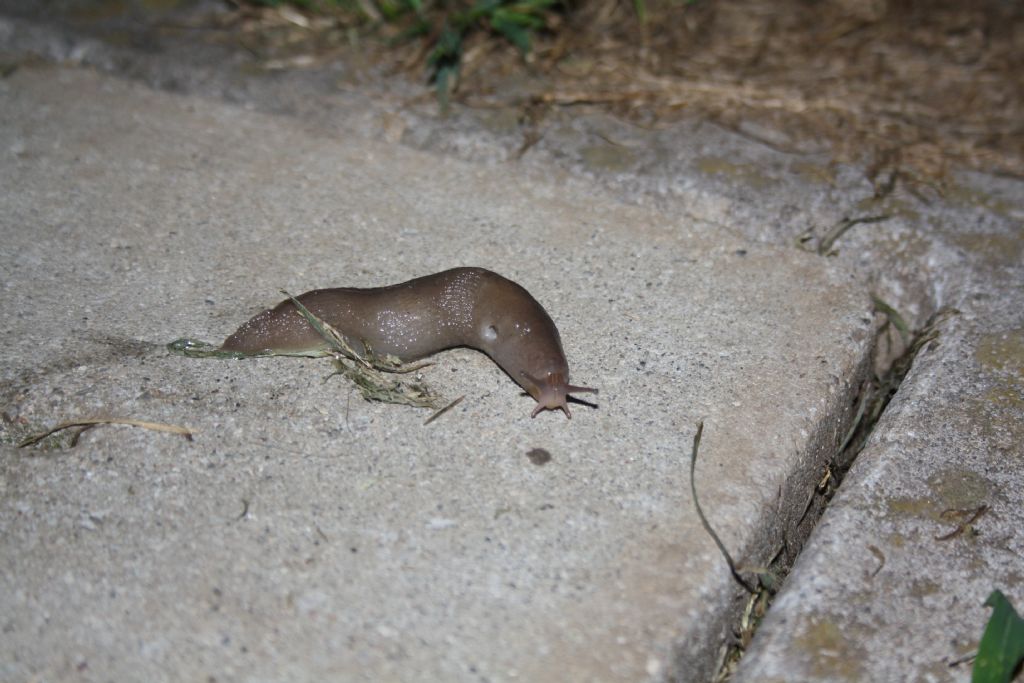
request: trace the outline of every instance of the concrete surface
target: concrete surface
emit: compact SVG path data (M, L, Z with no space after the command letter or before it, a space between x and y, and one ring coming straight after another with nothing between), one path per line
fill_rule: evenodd
M564 680L707 679L738 609L716 554L694 525L682 470L697 416L710 416L698 481L713 521L747 564L758 564L785 540L802 555L739 668L738 680L964 681L989 610L980 603L996 587L1024 612L1020 490L1024 489L1021 331L1024 327L1024 185L1018 179L957 172L940 188L905 187L879 200L861 168L834 164L822 153L785 154L711 125L683 122L652 132L582 108L551 112L543 138L516 165L482 169L357 141L364 135L468 159L512 159L522 140L514 112L459 110L445 119L410 103L410 86L354 77L348 65L267 74L251 68L251 56L218 52L192 34L154 30L142 12L129 21L73 14L75 2L1 2L0 51L15 64L27 55L85 64L164 88L293 116L264 124L256 137L234 129L237 121L266 120L189 99L113 106L140 113L130 140L63 112L83 154L26 152L28 135L13 128L11 80L0 103L10 153L3 162L4 311L19 310L20 327L4 336L4 411L37 427L90 408L187 423L201 430L191 448L171 437L109 426L86 434L78 448L60 453L63 475L35 455L4 449L4 551L79 537L79 548L35 549L27 561L40 599L46 558L81 558L92 574L65 573L50 599L48 639L17 661L51 659L48 679L102 679L120 659L160 676L182 640L160 639L171 623L212 643L191 665L222 680L258 680L258 663L273 659L279 679L301 677L281 643L305 638L306 675L343 665L336 678L403 676L506 679L559 659L571 666ZM573 422L524 419L529 403L487 360L468 352L450 352L428 378L467 403L424 434L416 410L363 404L340 385L319 386L323 364L279 361L223 366L164 356L156 343L186 333L214 340L288 289L335 284L374 284L453 264L453 252L516 277L548 306L563 332L576 381L602 386L598 411L576 407ZM962 312L941 322L810 540L763 504L791 468L778 510L800 510L833 454L827 438L853 394L867 349L826 348L840 388L795 437L801 462L756 459L719 470L727 455L775 447L757 436L739 449L714 439L785 428L812 397L762 384L801 365L777 370L779 335L803 313L778 314L774 293L796 265L848 274L851 299L875 292L919 328L944 305ZM63 338L40 331L22 281L75 278L55 309L77 307L84 327ZM107 160L142 159L136 138L173 139L176 150L196 135L179 108L218 123L178 166L147 160L125 170ZM891 220L849 230L830 259L810 260L792 247L805 233L820 235L843 217L885 213ZM337 570L369 587L386 586L409 614L340 612L338 603L357 592ZM158 573L183 548L204 549L217 571L182 589ZM116 600L84 613L86 581L118 562ZM90 632L88 619L120 608L120 630L143 633L129 658L115 628ZM94 504L115 473L131 492L153 493L132 506ZM272 137L302 174L254 168ZM110 270L150 298L143 311L109 280ZM947 511L991 508L961 534L943 541L962 519ZM49 237L42 243L23 231L45 208ZM372 573L391 563L417 569L417 580ZM103 87L80 86L75 102L124 87L102 79ZM527 467L526 449L551 449L551 464ZM108 539L132 524L143 539L126 546ZM9 534L11 501L23 495L18 528ZM802 306L814 293L786 291L787 305ZM23 124L40 116L27 101L19 104ZM330 166L339 145L356 161ZM371 239L402 225L389 247ZM455 246L426 247L441 230ZM651 226L641 241L627 235L633 225ZM72 247L59 233L93 236ZM340 652L371 652L354 666ZM382 450L376 430L398 435ZM70 251L103 264L90 271ZM323 139L341 140L323 161ZM31 534L44 514L52 531ZM518 656L532 641L544 655ZM235 557L212 535L230 536ZM231 249L250 252L248 271ZM354 501L333 505L334 488Z
M992 321L967 314L952 318L942 328L942 337L924 349L887 414L834 498L758 632L757 645L742 662L736 681L767 683L825 681L945 681L970 679L970 660L991 610L982 605L994 587L1003 591L1020 611L1024 574L1024 510L1021 506L1024 366L1024 331L1019 310L1006 312L1004 333L986 333ZM970 520L984 505L988 510L958 535L957 527Z
M929 270L925 306L960 312L940 317L937 339L924 346L906 379L813 533L733 680L745 682L860 681L868 680L969 681L972 657L991 611L982 605L994 588L1004 592L1020 613L1024 604L1024 306L1024 190L1020 181L961 175L939 205L917 219L918 227L903 240ZM904 270L914 262L904 258Z
M849 425L855 391L869 367L874 336L870 303L849 269L802 252L752 244L717 229L602 200L581 182L480 167L394 147L306 134L295 123L197 99L163 94L84 70L25 65L2 83L2 183L4 408L8 441L29 431L79 417L117 416L188 425L195 440L113 425L88 432L74 449L3 449L0 678L15 680L568 680L707 679L717 665L718 647L741 602L721 557L698 523L688 492L687 459L696 421L706 421L698 479L704 506L727 544L745 565L765 564L795 527L826 460ZM467 394L467 401L426 428L422 410L362 402L320 362L282 359L230 363L170 356L162 344L185 334L216 341L288 289L389 283L459 264L482 264L520 281L546 305L561 329L575 381L601 388L597 408L576 407L572 422L551 412L529 420L530 401L485 357L469 350L445 353L425 377L447 396ZM534 466L525 453L540 446L553 454L550 464Z

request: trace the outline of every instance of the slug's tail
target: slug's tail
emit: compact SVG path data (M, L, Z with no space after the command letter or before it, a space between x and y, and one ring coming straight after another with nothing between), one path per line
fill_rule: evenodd
M567 397L573 393L598 393L597 389L566 384L566 378L560 373L550 373L544 379L539 379L524 372L522 374L526 382L528 392L533 396L538 403L532 412L531 417L536 417L542 410L554 410L561 409L570 420L572 416L568 406Z

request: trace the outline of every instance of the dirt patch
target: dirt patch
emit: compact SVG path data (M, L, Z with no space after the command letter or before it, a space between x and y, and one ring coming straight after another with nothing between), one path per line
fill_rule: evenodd
M643 126L660 127L691 117L710 120L786 152L831 151L835 160L864 163L882 195L900 180L917 189L940 186L952 164L1024 178L1024 16L1021 3L889 0L705 0L696 2L593 0L573 5L549 31L538 36L527 61L508 43L485 33L473 34L464 45L461 77L452 101L474 108L520 107L524 124L543 128L545 113L555 108L582 107L607 111ZM253 10L234 25L271 65L280 67L322 64L325 60L354 58L354 53L389 72L425 81L427 48L424 39L393 47L399 24L357 38L350 20L303 17L292 8ZM642 5L647 19L637 17Z

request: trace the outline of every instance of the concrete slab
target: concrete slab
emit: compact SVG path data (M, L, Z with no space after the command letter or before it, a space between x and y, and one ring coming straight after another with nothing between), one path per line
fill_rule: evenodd
M734 680L757 683L812 681L968 681L971 677L971 660L992 610L982 605L993 589L999 589L1020 609L1024 588L1024 514L1020 493L1024 480L1024 411L1021 400L1024 383L1024 334L1018 310L1003 333L985 333L990 321L956 315L941 325L941 337L923 350L867 448L862 452L790 574L787 585L772 606Z
M764 564L798 523L823 466L849 425L856 387L869 368L873 331L869 302L848 268L806 254L751 243L713 227L607 201L589 186L564 177L474 166L394 147L309 134L297 124L206 101L158 93L82 70L25 66L0 84L1 216L5 441L66 419L112 415L188 425L195 440L119 426L91 430L70 450L0 450L0 550L1 678L63 680L572 680L707 679L738 603L735 585L691 509L686 464L695 422L707 423L697 479L711 521L744 564ZM551 412L529 420L530 401L485 357L472 351L447 351L425 375L441 392L468 400L426 428L422 410L361 402L318 361L272 359L244 362L201 361L168 355L162 344L184 334L218 341L249 315L278 300L277 290L390 283L460 264L485 265L522 283L545 305L559 325L576 382L601 388L597 409L577 408L571 423ZM534 465L525 453L540 446L553 454L546 466Z
M776 602L772 606L734 680L743 682L900 680L917 681L970 681L973 657L992 611L983 604L993 589L1002 591L1019 612L1024 604L1024 437L1024 182L963 173L948 185L944 199L929 207L915 206L904 235L896 241L891 230L863 238L870 256L884 251L887 242L897 241L921 253L917 259L901 259L909 277L894 276L896 283L914 281L913 264L929 274L921 308L956 310L956 314L941 316L935 340L924 346L890 406L813 533Z

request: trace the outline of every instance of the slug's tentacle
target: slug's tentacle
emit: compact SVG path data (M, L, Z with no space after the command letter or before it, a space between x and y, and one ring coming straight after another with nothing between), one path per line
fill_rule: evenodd
M552 373L541 379L524 372L523 377L530 387L523 386L538 403L530 415L534 417L545 409L552 410L562 409L568 419L572 417L567 400L570 393L598 393L597 389L566 384L565 377L558 373Z
M448 348L466 346L485 352L538 402L532 416L546 409L560 409L571 419L566 396L580 392L597 393L596 389L569 385L569 369L556 326L542 306L521 285L483 268L457 268L390 286L366 289L346 288L314 290L295 298L313 315L329 324L356 347L371 347L375 353L394 356L407 363ZM247 321L221 345L221 351L244 354L309 352L325 347L324 339L300 314L291 298Z

